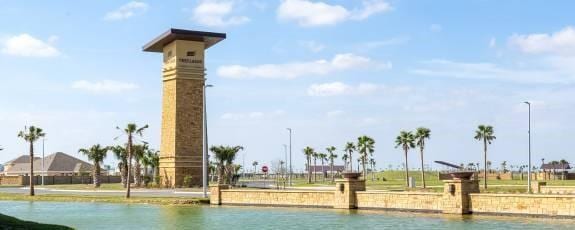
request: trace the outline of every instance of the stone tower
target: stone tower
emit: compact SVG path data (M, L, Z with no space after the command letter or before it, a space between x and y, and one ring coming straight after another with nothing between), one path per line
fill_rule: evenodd
M204 133L203 118L205 79L204 56L205 50L226 38L227 34L175 29L170 29L144 46L143 50L149 52L163 52L163 61L162 74L163 86L161 139L159 172L162 185L166 187L202 186L202 168Z

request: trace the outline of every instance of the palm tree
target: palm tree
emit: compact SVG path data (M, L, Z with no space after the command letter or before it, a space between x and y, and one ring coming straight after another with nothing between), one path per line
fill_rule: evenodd
M233 174L232 170L233 162L235 159L237 154L240 150L244 150L242 146L223 146L211 146L210 150L214 155L218 165L218 184L221 185L225 181L228 183L231 183L231 179L229 175ZM224 181L224 178L227 173L228 175Z
M357 149L360 156L363 172L363 177L365 178L367 174L367 170L366 165L368 157L372 155L374 151L374 147L375 141L370 137L363 135L365 136L362 136L358 137Z
M151 149L146 153L146 157L147 166L151 166L152 172L152 181L155 185L156 184L158 183L157 179L159 174L158 166L159 168L159 151L151 150Z
M256 170L258 163L259 165L258 161L254 161L253 160L252 165L254 168L254 172L253 176L255 177L257 170L257 168Z
M492 126L486 125L479 125L477 130L476 131L475 139L481 141L483 141L484 147L484 189L487 189L487 145L493 143L491 142L497 138L494 135L494 130Z
M46 135L45 134L41 128L38 128L34 126L30 126L30 127L18 133L18 137L22 138L23 139L27 142L29 143L30 171L29 179L30 187L30 196L34 196L35 195L34 190L34 172L33 168L34 156L34 142L35 142Z
M304 154L306 157L307 164L308 178L308 184L311 184L311 159L315 151L314 150L314 149L308 146L309 147L304 148L303 150Z
M100 165L103 161L108 153L109 149L108 147L103 147L99 144L97 144L92 146L88 149L79 149L79 153L86 155L88 159L92 161L94 165L93 174L93 183L95 188L99 188L100 186L100 179L101 169Z
M421 170L422 180L422 184L423 188L426 188L425 174L424 167L424 152L426 139L430 139L430 129L423 127L418 127L415 133L416 144L420 149Z
M350 172L353 172L352 159L352 155L356 148L355 144L352 142L347 142L345 147L344 150L347 154L349 158L349 166Z
M143 162L145 158L147 152L150 151L148 143L144 142L143 144L133 146L134 168L134 179L135 185L136 187L140 187L142 183L142 174L141 176Z
M348 164L349 156L348 154L344 152L343 156L342 154L342 159L344 162L344 169L347 169Z
M560 163L557 161L551 161L550 164L551 164L553 168L552 167L553 176L554 181L556 178L556 169L557 167L556 166Z
M317 181L317 175L316 171L317 167L317 158L319 157L319 153L315 152L312 155L314 163L314 183L318 182Z
M375 166L376 162L374 158L370 158L369 160L369 164L371 169L372 181L376 180L375 179Z
M409 186L409 180L408 157L407 159L409 149L411 148L415 148L415 139L414 135L410 132L405 131L401 131L399 136L396 137L396 148L400 147L401 146L404 151L405 159L405 164L406 178L405 176L406 182L406 186Z
M324 153L318 153L318 157L320 158L321 162L321 167L323 179L325 181L326 178L325 177L326 173L324 169L324 161L326 161L328 155Z
M335 160L338 156L333 152L337 149L333 146L329 146L331 147L326 148L326 150L329 154L328 156L330 164L330 169L332 176L332 181L333 183L335 179L334 166L334 158Z
M134 153L133 145L133 141L134 135L139 135L140 137L143 136L143 131L148 128L148 125L143 125L145 126L139 127L134 123L130 123L128 124L127 124L126 128L122 129L120 127L116 127L116 129L120 130L125 134L126 134L128 138L127 147L128 158L127 163L128 163L127 174L126 179L127 177L127 183L126 198L130 198L130 187L131 187L129 182L130 178L130 172L132 168L131 165L132 158Z
M127 152L126 148L120 145L116 145L118 146L114 146L108 147L114 154L118 160L121 160L118 164L118 168L120 169L121 178L121 182L122 182L124 188L127 188L127 180L128 162L127 164L128 159Z
M559 162L560 165L561 163L562 171L562 180L565 180L565 169L567 164L568 166L569 162L564 159L561 159Z

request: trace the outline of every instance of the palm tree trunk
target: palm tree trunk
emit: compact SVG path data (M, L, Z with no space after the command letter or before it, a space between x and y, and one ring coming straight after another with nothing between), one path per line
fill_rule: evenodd
M317 181L317 174L316 170L317 166L317 158L314 158L314 183L318 182Z
M325 178L326 180L325 175L324 165L324 161L322 158L321 162L322 176L324 182L325 182Z
M30 189L29 194L30 196L34 196L35 195L34 186L34 169L33 165L34 161L34 151L33 142L31 141L28 143L30 144L29 148L30 154L30 170L29 181Z
M93 179L93 183L95 188L99 188L100 187L100 183L99 179L100 175L100 166L99 162L94 162L94 168Z
M135 159L134 174L134 180L136 188L141 186L141 164L139 163L139 159Z
M422 182L423 189L424 188L426 188L425 176L424 171L424 163L423 152L424 150L422 146L420 149L421 168Z
M128 157L127 161L128 161L127 175L126 180L127 178L126 186L127 184L126 197L126 198L130 198L130 176L132 156L132 137L131 133L128 137Z
M330 169L332 176L332 183L334 182L335 178L334 167L334 163L332 158L331 165L331 169Z
M484 137L484 188L486 191L487 187L487 141Z
M311 181L311 175L312 177L311 170L311 159L309 156L307 160L308 161L307 165L308 169L307 172L308 170L308 184L309 184L313 183Z
M352 151L350 151L349 154L349 161L350 171L353 172L352 159Z
M405 154L404 153L405 157L405 164L406 180L406 187L409 187L409 177L408 160L408 149L406 148L404 148Z
M222 185L224 181L223 176L224 178L224 169L225 171L223 164L224 163L220 163L218 166L218 176L217 183L218 185Z

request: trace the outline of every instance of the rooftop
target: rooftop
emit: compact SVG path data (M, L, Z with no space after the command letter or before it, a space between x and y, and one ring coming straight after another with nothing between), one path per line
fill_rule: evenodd
M148 43L143 47L143 51L150 52L163 52L163 47L175 40L200 41L205 42L205 50L226 38L226 33L216 33L212 32L198 31L178 29L172 28L162 34Z

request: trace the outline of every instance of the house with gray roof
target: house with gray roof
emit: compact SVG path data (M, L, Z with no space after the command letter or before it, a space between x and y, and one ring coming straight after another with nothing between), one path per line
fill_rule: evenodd
M38 157L34 158L34 175L55 176L69 176L90 174L93 169L93 165L74 157L61 152L58 152L47 156L43 159ZM30 157L27 155L23 155L4 164L5 168L2 174L6 176L24 176L29 174L30 168ZM44 164L44 170L42 170L42 161Z

